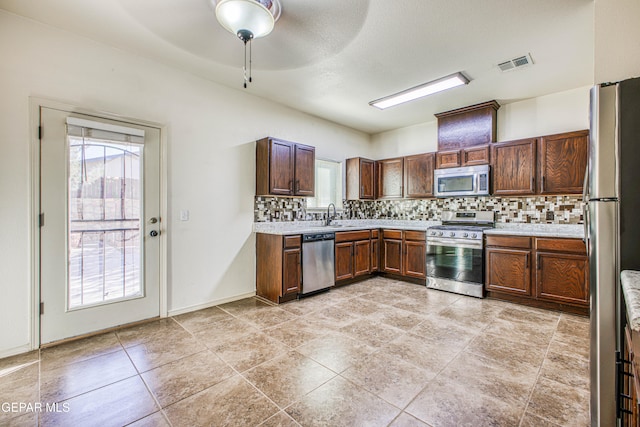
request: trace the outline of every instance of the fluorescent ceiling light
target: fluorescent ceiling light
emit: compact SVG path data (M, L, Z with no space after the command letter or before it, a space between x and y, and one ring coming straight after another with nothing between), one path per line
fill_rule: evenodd
M470 80L461 73L460 72L420 85L386 97L371 102L368 104L380 109L384 109L423 97L458 86L468 84Z

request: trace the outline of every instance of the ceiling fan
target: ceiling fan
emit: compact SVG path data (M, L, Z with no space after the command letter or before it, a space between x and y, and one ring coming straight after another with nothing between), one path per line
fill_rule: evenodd
M253 61L257 70L284 70L297 69L318 63L342 51L355 37L363 26L368 10L370 0L242 0L243 3L253 2L262 7L269 3L278 5L278 12L273 17L275 24L271 33L260 41L259 47L253 55ZM240 64L236 34L226 29L216 20L216 8L225 4L229 0L118 0L120 5L130 16L157 36L181 50L216 63L236 67Z

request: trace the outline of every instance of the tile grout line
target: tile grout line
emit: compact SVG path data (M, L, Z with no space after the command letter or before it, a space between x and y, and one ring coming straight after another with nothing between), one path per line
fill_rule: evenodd
M528 409L531 399L541 377L544 364L546 360L554 337L557 332L557 329L562 315L558 315L558 317L554 331L551 337L548 342L544 357L536 375L536 379L529 393L525 406L524 411L521 417L519 425L521 427L527 413ZM546 421L550 421L543 417L539 417ZM539 416L537 413L533 415ZM555 424L554 422L551 423Z

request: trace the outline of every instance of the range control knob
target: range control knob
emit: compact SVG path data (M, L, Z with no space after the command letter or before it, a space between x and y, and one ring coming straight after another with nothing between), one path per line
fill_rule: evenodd
M475 234L474 232L471 237L475 239L477 236L476 232Z
M455 232L450 232L449 235L451 237L455 237Z
M463 237L466 237L464 238L468 237L468 233L463 233Z
M439 233L438 231L438 236L443 236L443 232L441 230Z

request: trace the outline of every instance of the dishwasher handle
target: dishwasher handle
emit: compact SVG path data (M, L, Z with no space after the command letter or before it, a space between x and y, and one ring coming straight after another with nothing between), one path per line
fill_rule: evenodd
M303 242L323 241L324 240L334 240L335 238L335 233L319 233L315 234L306 234L302 236L303 238Z

